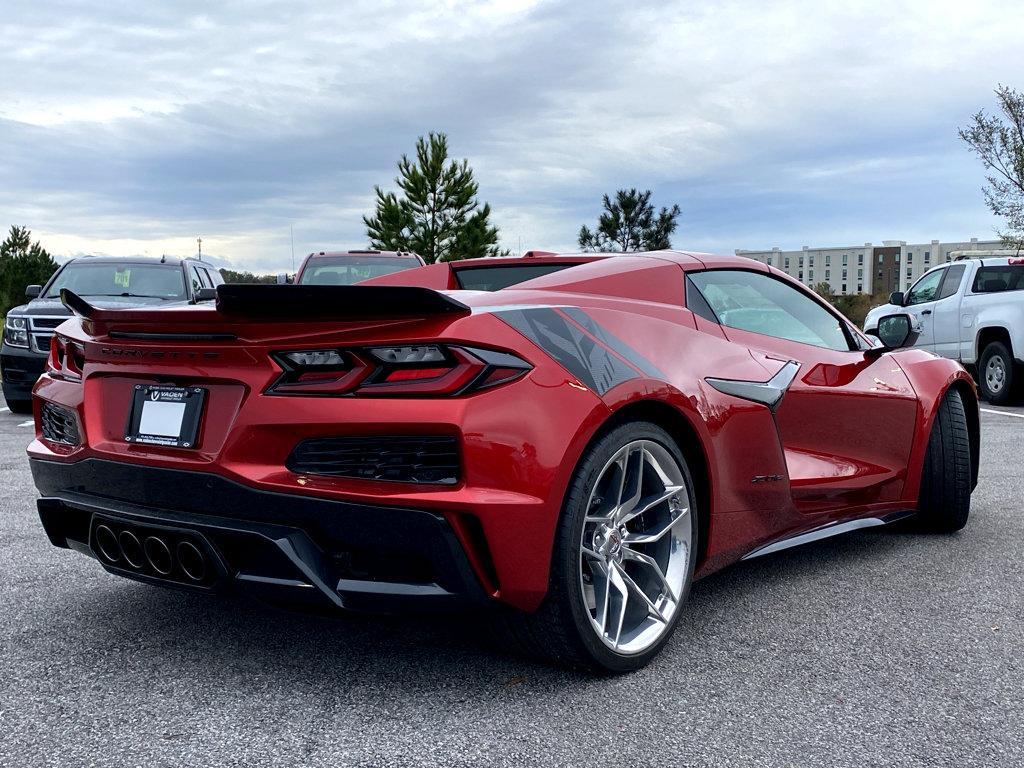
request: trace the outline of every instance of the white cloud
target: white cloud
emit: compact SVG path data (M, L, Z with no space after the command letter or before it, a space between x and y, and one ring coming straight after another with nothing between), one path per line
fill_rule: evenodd
M290 263L289 225L295 228L296 252L366 244L361 217L372 203L372 185L391 186L396 158L427 130L447 130L456 156L469 156L508 247L570 248L580 224L596 219L601 193L623 186L651 187L659 204L680 203L685 213L677 245L724 250L850 239L987 236L993 223L980 198L981 170L959 144L954 130L979 107L990 105L993 85L1024 70L1019 36L1024 10L1020 2L708 3L431 2L244 2L111 5L67 2L15 2L0 25L7 46L0 53L0 222L29 224L49 248L62 253L191 253L198 233L210 251L250 269L279 270Z

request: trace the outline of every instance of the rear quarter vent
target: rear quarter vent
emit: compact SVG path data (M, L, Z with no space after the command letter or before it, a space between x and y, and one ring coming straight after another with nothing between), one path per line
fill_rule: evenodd
M452 436L345 436L308 439L301 442L293 449L286 463L288 469L297 474L341 477L368 480L426 484L455 485L461 476L460 456L457 439Z

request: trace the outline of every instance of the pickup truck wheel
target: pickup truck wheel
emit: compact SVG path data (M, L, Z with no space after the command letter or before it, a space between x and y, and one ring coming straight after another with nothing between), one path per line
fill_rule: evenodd
M920 518L925 527L934 531L947 533L957 531L966 525L969 514L972 476L970 446L965 409L959 393L951 390L945 396L938 408L929 439L922 475L918 509Z
M994 405L1003 405L1009 402L1012 393L1014 381L1014 364L1012 356L1006 346L1000 342L991 342L984 349L979 363L978 378L982 395L988 402Z
M16 414L28 414L32 413L32 404L31 400L6 400L7 406L11 413Z

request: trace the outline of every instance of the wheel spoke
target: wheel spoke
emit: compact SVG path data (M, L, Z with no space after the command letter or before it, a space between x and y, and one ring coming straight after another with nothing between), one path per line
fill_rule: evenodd
M667 485L663 492L641 500L637 507L630 512L619 517L619 523L624 524L628 522L677 495L684 487L680 485Z
M621 566L615 564L614 569L622 579L627 587L632 589L641 599L647 606L649 615L652 616L663 624L667 624L668 620L650 598Z
M609 596L612 589L620 595L620 604L616 624L615 634L612 640L614 649L618 647L620 643L628 600L628 588L623 578L621 570L616 564L612 563L608 569L608 579L606 583L609 587L608 592ZM606 628L605 634L610 636ZM606 599L606 611L608 601Z
M689 513L689 507L684 507L679 510L668 523L667 523L660 529L653 532L633 533L628 534L624 541L626 545L637 544L647 544L656 542L664 536Z
M615 517L620 518L624 511L632 511L639 502L642 490L643 482L644 452L638 448L631 451L627 456L624 465L624 470ZM631 480L632 484L626 484Z
M623 557L634 562L641 564L653 572L659 581L663 590L673 602L677 602L678 598L659 564L653 557L626 546L623 549Z

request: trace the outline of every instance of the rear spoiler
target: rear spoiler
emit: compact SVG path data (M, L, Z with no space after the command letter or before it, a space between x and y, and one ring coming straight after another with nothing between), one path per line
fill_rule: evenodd
M344 321L370 319L412 318L443 314L465 315L471 312L468 306L442 293L428 288L403 286L319 286L260 284L223 284L218 286L215 305L217 313L225 318L240 320L269 320L292 321L309 320ZM173 320L184 319L181 305L162 308L105 309L95 307L69 289L61 289L61 302L72 312L86 319L98 321ZM193 321L197 319L194 313L200 305L185 310Z

